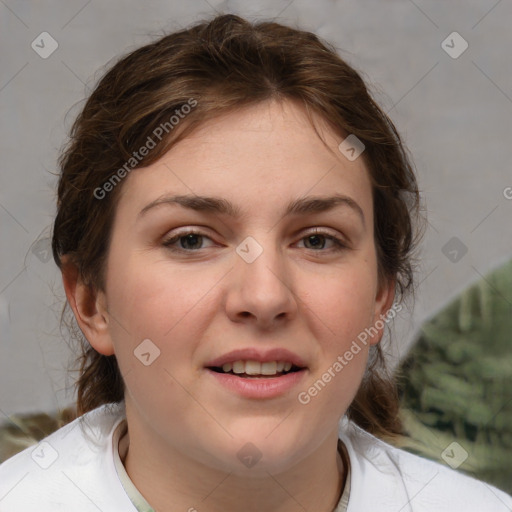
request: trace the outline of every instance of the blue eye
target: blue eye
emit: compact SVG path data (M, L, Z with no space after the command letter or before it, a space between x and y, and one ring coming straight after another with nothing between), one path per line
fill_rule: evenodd
M203 239L208 237L201 233L193 231L190 231L182 233L176 235L171 238L164 241L162 244L172 250L179 251L186 251L202 249L204 247L197 247ZM175 243L181 240L181 247L174 247Z
M205 248L202 243L206 240L211 240L209 237L198 231L191 230L179 233L163 241L162 245L174 252L196 252ZM320 253L327 253L340 251L347 249L347 245L339 238L327 232L316 230L304 236L299 241L307 241L305 249ZM331 247L325 248L327 241L331 242ZM311 245L308 248L307 244Z
M324 249L325 247L326 240L331 241L335 246L330 250L340 250L347 247L339 238L332 235L318 231L311 234L305 236L300 240L306 240L313 246L305 248L317 251L320 249Z

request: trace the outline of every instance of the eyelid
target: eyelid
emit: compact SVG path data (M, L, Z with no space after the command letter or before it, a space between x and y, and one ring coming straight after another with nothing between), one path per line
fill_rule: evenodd
M336 238L345 239L346 237L339 232L331 229L330 228L314 227L315 228L311 228L305 232L304 232L303 236L305 236L317 234L326 236L328 235ZM300 234L303 231L299 231Z
M199 229L193 228L184 228L181 230L176 231L174 230L172 231L165 236L164 237L162 243L164 246L169 244L172 242L178 241L179 239L188 235L195 235L200 236L204 238L207 238L213 241L211 236L208 235L207 232L203 231L204 228ZM187 252L193 252L191 251L187 251L180 248L179 250ZM194 252L198 252L197 250Z
M323 251L315 251L311 249L314 252L325 253L334 252L350 248L350 242L347 237L342 234L338 232L334 232L326 228L322 228L316 227L311 230L303 233L299 240L300 241L309 236L316 235L322 236L329 240L333 242L336 247Z
M315 227L305 231L297 231L294 238L300 235L298 243L309 236L316 235L322 236L332 241L335 247L325 250L305 249L319 253L330 253L349 248L350 243L345 236L336 231L331 230L328 228ZM179 239L188 235L195 235L209 239L213 242L212 238L204 230L203 232L204 226L199 229L190 227L186 228L177 228L177 231L171 231L172 234L164 237L162 244L170 250L177 252L186 253L200 252L204 248L193 250L188 250L171 246L176 243Z

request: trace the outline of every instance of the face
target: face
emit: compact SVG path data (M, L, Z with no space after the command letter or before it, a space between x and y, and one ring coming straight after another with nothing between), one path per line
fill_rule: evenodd
M337 433L337 424L355 396L365 370L370 342L362 345L349 361L344 355L363 330L373 325L391 304L390 286L378 287L371 186L362 157L350 162L336 149L342 139L325 127L321 132L331 151L324 146L299 106L290 102L267 102L221 117L205 124L152 165L134 171L125 179L115 218L107 264L105 292L101 296L108 327L102 338L89 340L99 351L116 355L127 389L126 400L129 428L150 450L184 455L209 466L232 472L249 471L240 462L241 456L252 451L261 455L257 470L277 472L294 465ZM335 196L339 198L334 204L304 202L312 198L321 200ZM186 196L194 201L172 202L172 196ZM199 197L217 198L220 202L200 201Z

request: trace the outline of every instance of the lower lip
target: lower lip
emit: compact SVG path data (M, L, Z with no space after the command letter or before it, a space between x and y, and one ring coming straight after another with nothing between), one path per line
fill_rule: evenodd
M306 373L306 369L290 373L277 377L267 377L249 378L239 377L233 374L215 372L215 371L208 369L206 370L224 387L246 398L259 399L267 399L277 397L284 394L289 391L301 381Z

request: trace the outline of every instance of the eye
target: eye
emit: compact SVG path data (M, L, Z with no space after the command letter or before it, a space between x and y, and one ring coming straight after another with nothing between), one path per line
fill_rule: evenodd
M342 239L328 232L317 229L300 239L306 241L306 249L310 249L317 252L324 252L339 251L347 248L347 246ZM327 241L331 243L331 248L326 250L327 251L322 251L325 247Z
M212 240L206 235L200 231L188 230L176 234L171 237L164 240L161 244L172 251L181 252L192 252L204 249L203 242L206 240ZM305 241L305 248L317 252L335 252L347 249L347 244L340 238L328 232L316 229L313 231L301 238L300 241ZM329 242L332 247L325 247Z
M187 252L196 251L205 247L201 247L203 240L206 239L211 240L203 233L191 230L189 230L177 234L163 241L162 244L166 247L173 251L185 251ZM175 247L177 242L180 242L180 247Z

